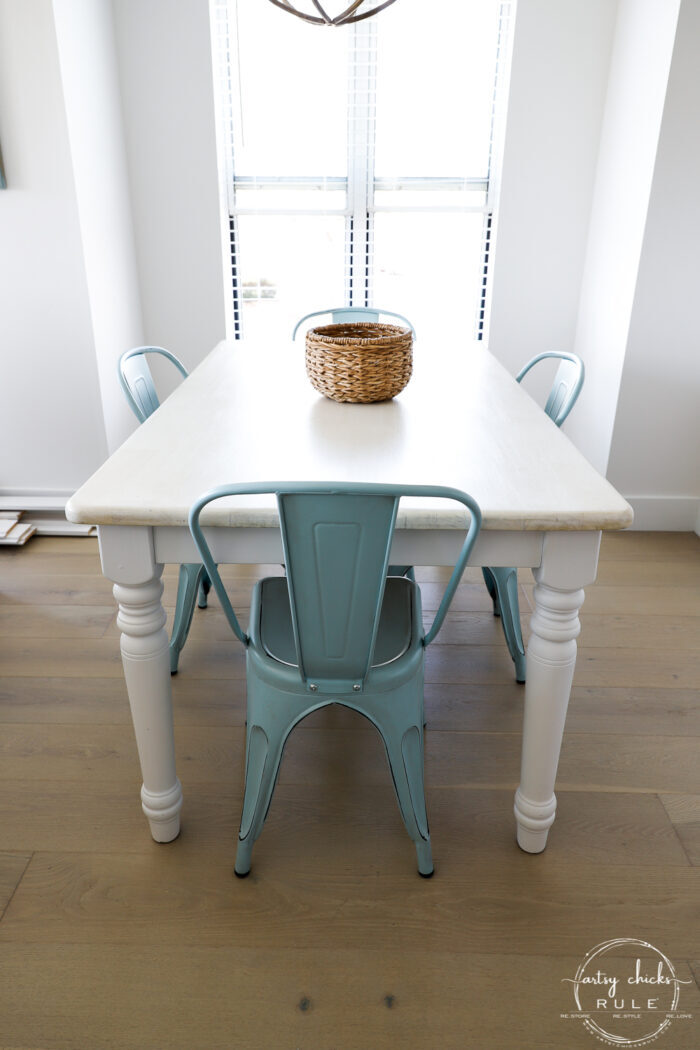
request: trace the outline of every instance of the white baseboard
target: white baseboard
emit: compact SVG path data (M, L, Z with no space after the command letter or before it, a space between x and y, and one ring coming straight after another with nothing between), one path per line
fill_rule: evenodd
M674 531L697 532L700 536L700 497L624 496L633 508L635 517L632 529L638 531Z
M58 511L64 513L67 501L73 493L73 490L35 489L9 489L0 487L0 509L7 510L32 511Z
M22 523L33 525L36 535L69 536L85 536L94 533L94 527L87 525L77 525L68 521L65 517L65 504L72 494L72 490L0 489L0 511L15 511L20 514Z

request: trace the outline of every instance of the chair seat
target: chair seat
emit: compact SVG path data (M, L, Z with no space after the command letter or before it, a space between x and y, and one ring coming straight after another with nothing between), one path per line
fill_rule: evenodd
M411 643L413 624L413 606L412 594L415 583L404 577L387 577L375 646L372 667L385 666L397 660L407 652ZM298 667L297 661L287 580L283 577L268 577L259 582L260 593L260 640L265 651L270 658L282 664L292 667Z

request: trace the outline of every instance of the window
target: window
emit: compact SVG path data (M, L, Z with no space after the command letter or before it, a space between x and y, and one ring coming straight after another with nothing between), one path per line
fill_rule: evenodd
M420 333L450 329L478 339L483 328L492 210L497 83L503 70L508 3L492 0L400 0L377 17L341 28L311 26L280 11L265 0L214 0L214 38L228 210L233 331L236 337L275 333L288 338L299 316L315 310L346 305L375 306L407 315Z

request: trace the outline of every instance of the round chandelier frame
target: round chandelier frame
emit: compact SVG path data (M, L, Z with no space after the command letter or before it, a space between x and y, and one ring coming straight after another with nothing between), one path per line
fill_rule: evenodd
M311 0L317 14L308 14L294 6L290 0L269 0L276 6L290 13L311 24L339 26L356 22L366 19L376 14L392 4L396 0L387 0L363 12L357 13L366 0L354 0L338 15L334 17L327 14L319 0Z

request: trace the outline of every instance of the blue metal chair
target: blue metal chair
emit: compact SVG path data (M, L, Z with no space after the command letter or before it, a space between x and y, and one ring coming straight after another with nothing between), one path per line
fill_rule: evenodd
M126 351L120 358L118 372L120 383L128 403L141 424L159 407L159 401L146 355L155 354L162 356L172 362L185 379L188 375L187 370L177 357L169 351L161 347L143 346ZM209 578L200 563L180 565L173 629L169 646L171 675L177 673L179 656L188 635L196 601L201 609L207 607L207 595L211 586Z
M480 528L481 513L471 496L451 488L350 483L272 483L255 485L235 484L215 489L196 500L189 517L191 533L233 631L247 649L247 731L245 788L235 870L241 878L250 872L252 849L267 815L286 739L296 724L314 710L335 703L354 709L374 724L383 738L403 821L416 846L419 873L427 878L434 872L423 785L423 653L439 631ZM241 630L200 523L200 514L213 501L229 495L276 494L287 575L260 580L253 590L248 635ZM419 586L409 578L387 576L390 549L400 496L453 498L468 508L470 517L463 546L430 629L424 631Z
M520 620L518 593L517 569L512 567L484 567L482 571L485 582L493 603L494 615L500 616L506 642L515 666L516 682L523 683L526 679L526 660ZM545 359L554 358L561 360L543 411L560 427L575 404L583 385L585 374L583 362L576 354L552 351L536 355L523 367L515 378L519 383L534 365Z
M389 311L363 307L342 307L317 311L307 314L298 321L293 331L292 337L294 341L298 330L305 321L320 316L330 314L334 324L358 322L379 322L380 317L389 317L399 321L411 330L415 339L416 335L413 325L402 315Z

